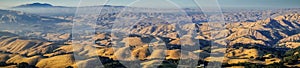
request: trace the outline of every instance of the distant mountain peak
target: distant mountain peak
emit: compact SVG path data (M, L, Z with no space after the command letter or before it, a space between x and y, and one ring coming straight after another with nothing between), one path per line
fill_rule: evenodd
M46 3L41 3L38 2L29 4L20 5L12 8L20 8L33 7L55 7L53 5Z

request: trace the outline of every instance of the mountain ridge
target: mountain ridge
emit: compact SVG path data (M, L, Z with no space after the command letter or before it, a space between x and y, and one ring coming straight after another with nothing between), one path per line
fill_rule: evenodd
M65 20L49 17L36 15L34 14L30 14L19 11L5 10L0 9L0 14L1 18L0 19L0 23L34 23L49 22L67 22L69 21Z
M51 4L46 3L42 3L36 2L37 3L25 4L13 7L11 8L45 8L56 7L63 8L67 8L69 7L61 6L54 6Z
M89 6L74 7L64 6L55 6L51 4L47 3L43 3L35 2L37 3L32 3L20 5L12 7L10 8L75 8L90 7L108 7L123 8L127 6L122 6L108 5L103 5Z

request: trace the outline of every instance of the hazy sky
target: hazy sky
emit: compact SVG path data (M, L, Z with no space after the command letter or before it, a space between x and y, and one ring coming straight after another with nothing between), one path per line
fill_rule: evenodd
M130 6L141 7L152 7L163 8L174 7L174 4L181 7L197 7L197 6L194 1L195 0L108 0L110 1L104 0L0 0L0 8L7 8L23 4L26 4L38 2L43 3L48 3L57 6L67 6L71 7L82 6L91 6L108 4L109 5ZM300 0L218 0L219 5L222 7L228 7L247 8L245 7L254 8L300 8ZM210 3L204 3L208 0L197 0L195 1L204 2L200 4L206 4L210 5Z

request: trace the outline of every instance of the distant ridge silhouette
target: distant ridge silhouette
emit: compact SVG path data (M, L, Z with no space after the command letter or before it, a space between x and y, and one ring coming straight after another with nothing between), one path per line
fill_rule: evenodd
M53 7L53 5L46 3L40 3L36 2L38 3L27 4L14 7L14 8L18 8L29 7Z
M36 2L37 3L26 4L13 7L11 8L40 8L38 7L45 8L76 8L78 7L73 7L59 6L55 6L51 4L46 3L42 3ZM82 6L85 7L100 7L98 6L105 7L114 7L119 8L123 8L126 6L120 6L106 5L100 5L96 6Z

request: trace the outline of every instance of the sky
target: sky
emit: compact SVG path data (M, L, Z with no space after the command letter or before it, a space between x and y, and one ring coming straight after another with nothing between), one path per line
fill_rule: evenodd
M207 1L213 1L211 0L0 0L0 9L3 9L12 7L24 4L37 3L35 2L43 3L47 3L51 4L55 6L66 6L70 7L85 6L107 5L127 6L140 7L163 8L178 7L190 8L191 7L198 7L199 4L205 4L206 7L215 6L215 4L210 4L212 3ZM300 8L300 0L216 0L216 1L220 7L224 7L243 8ZM201 2L197 4L195 1L199 2Z

